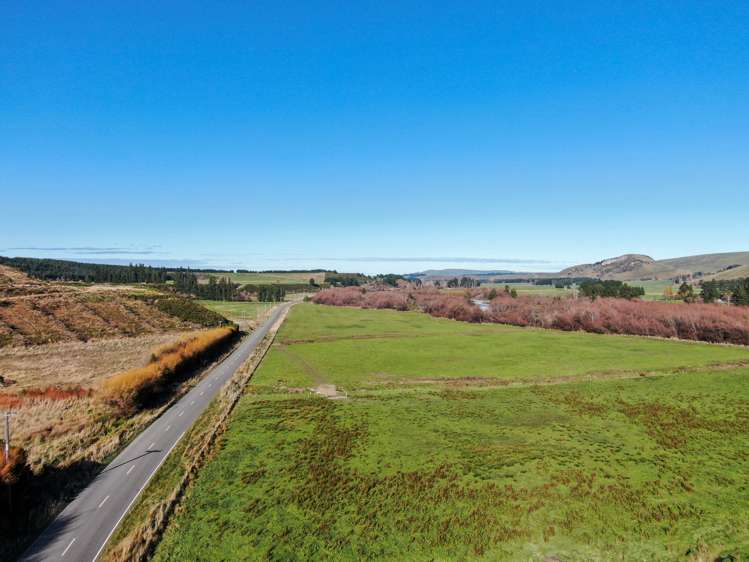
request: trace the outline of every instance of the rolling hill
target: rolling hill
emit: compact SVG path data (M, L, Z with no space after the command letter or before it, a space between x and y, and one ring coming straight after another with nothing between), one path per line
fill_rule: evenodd
M734 279L749 276L749 252L729 252L725 253L706 254L658 260L644 254L627 254L593 263L576 265L557 272L512 272L453 270L433 270L411 275L425 280L440 279L463 275L484 280L490 279L502 282L523 279L527 280L572 277L586 277L626 281L657 280L675 279L681 277L692 277L700 279Z
M561 276L578 277L585 276L626 281L672 279L678 277L687 276L707 278L732 278L741 277L749 271L749 252L733 252L729 253L707 254L667 259L663 260L655 260L646 255L628 254L614 258L603 260L597 263L580 265L568 268L560 272Z
M25 346L70 341L87 341L91 339L130 336L189 330L224 323L224 318L189 300L175 295L167 295L130 286L84 285L69 284L36 280L13 268L0 265L0 346Z

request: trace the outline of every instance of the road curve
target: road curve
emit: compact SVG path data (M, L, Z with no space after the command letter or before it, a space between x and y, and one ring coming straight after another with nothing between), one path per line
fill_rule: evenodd
M124 449L57 517L20 558L24 561L43 561L47 560L85 562L96 560L110 537L133 503L171 451L237 369L245 362L283 312L290 305L281 305L272 314L268 320L259 327L219 364L212 368L198 384L160 416Z

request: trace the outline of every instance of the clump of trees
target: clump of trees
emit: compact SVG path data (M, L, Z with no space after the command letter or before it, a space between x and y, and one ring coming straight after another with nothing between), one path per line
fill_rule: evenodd
M580 294L594 300L601 297L611 297L616 298L631 299L644 296L645 292L644 287L634 287L620 281L610 280L597 280L593 281L585 281L580 284Z
M282 285L264 285L258 286L257 295L257 300L263 302L281 302L285 299L286 291Z
M353 286L360 286L369 282L369 277L360 273L340 273L333 271L335 272L326 272L324 281L332 286L340 286L344 287Z
M696 296L693 287L688 282L683 282L680 286L677 293L677 297L687 303L691 303L696 302Z
M481 286L481 281L467 276L464 276L459 279L456 277L448 280L446 284L448 288L475 288Z
M235 300L239 292L240 285L232 282L228 277L222 277L217 280L214 276L210 276L207 283L200 283L196 275L188 271L178 271L173 274L174 282L174 288L179 292L195 296L202 299L211 300Z
M95 264L62 260L24 257L10 258L0 256L0 264L16 268L33 277L44 280L72 281L98 283L165 283L170 277L169 272L166 268L149 266L141 264L119 265Z
M703 281L701 285L701 291L700 295L703 301L707 303L714 302L718 300L722 300L740 306L749 306L749 278L741 278L733 280Z

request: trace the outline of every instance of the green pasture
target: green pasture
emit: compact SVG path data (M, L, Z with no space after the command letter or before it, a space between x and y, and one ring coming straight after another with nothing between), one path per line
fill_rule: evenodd
M412 313L297 305L236 409L211 461L202 469L155 553L154 560L390 560L394 561L503 560L745 560L749 555L749 459L749 368L736 366L749 360L749 349L636 338L465 324ZM345 386L349 398L329 401L304 389L321 381Z
M349 390L391 383L417 382L445 379L482 379L481 383L559 380L566 377L601 376L632 373L662 372L728 363L749 362L749 348L629 336L616 336L518 327L494 324L472 324L436 318L417 312L402 312L387 310L365 310L304 304L295 306L279 334L273 351L265 360L255 377L257 383L297 387L313 386L322 382L332 383Z
M518 294L523 294L535 296L569 296L572 294L572 290L567 288L557 288L552 285L537 285L529 283L486 283L481 285L481 287L494 288L498 291L503 291L506 286L516 290Z
M324 282L325 273L266 273L262 273L230 273L200 274L204 276L211 275L218 278L223 277L227 277L233 282L241 284L253 284L257 285L276 284L308 284L310 279L313 278L317 284Z
M204 307L217 313L234 322L238 322L248 320L255 320L260 316L268 312L276 303L237 301L226 301L201 300L196 301Z

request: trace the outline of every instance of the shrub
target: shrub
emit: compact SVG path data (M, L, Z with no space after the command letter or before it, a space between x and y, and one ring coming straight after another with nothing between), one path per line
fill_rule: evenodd
M351 287L333 288L323 290L319 292L312 297L312 301L319 304L326 304L336 306L361 306L363 302L365 293L358 287L352 285Z
M698 304L664 303L605 298L595 300L550 298L524 296L513 299L498 297L491 302L490 310L486 314L488 321L525 326L586 331L590 332L639 335L749 345L749 312L740 308L708 304Z
M709 304L662 303L614 298L600 298L596 300L513 295L511 291L499 293L491 302L488 310L482 311L461 295L452 294L435 289L371 291L364 293L359 288L331 288L317 294L312 300L317 303L341 306L357 306L365 308L390 308L400 310L416 307L430 315L470 322L490 322L607 334L627 334L749 345L749 312L746 308Z
M17 447L10 447L8 462L5 461L5 455L0 453L0 484L8 485L12 485L18 482L26 470L26 454L23 448Z
M223 316L200 305L189 298L168 296L156 299L153 303L159 310L165 313L184 321L193 323L208 327L221 326L228 322ZM146 297L145 300L151 300L151 297Z
M119 373L105 380L102 384L102 393L105 399L122 407L127 408L142 404L144 399L156 393L176 376L185 373L216 354L227 342L235 337L238 332L234 326L211 329L196 336L180 340L174 343L159 347L153 351L148 365Z
M58 401L73 398L82 398L90 396L93 392L89 389L85 389L79 386L71 387L62 387L55 386L43 388L30 388L22 390L18 392L0 394L0 408L18 408L29 402L33 402L45 400Z

